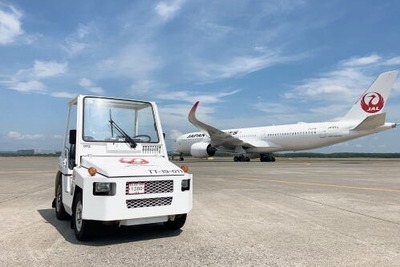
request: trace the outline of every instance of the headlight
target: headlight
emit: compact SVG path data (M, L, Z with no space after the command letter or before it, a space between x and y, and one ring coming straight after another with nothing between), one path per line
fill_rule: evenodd
M115 195L116 189L116 184L114 183L110 183L97 182L93 183L93 195Z
M185 179L183 180L182 180L181 184L181 188L182 192L185 191L189 191L190 189L190 179Z

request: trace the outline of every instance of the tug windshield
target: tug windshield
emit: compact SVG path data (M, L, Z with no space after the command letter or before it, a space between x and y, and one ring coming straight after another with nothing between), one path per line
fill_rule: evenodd
M125 142L131 146L131 148L135 148L137 143L158 143L159 139L152 106L150 103L138 101L115 99L108 99L92 97L87 97L84 99L83 134L83 140L87 141L114 142Z

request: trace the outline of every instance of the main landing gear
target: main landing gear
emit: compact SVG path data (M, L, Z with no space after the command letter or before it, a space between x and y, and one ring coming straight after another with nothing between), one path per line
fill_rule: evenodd
M177 155L173 155L168 158L171 160L180 161L184 161L184 158L182 153L179 154L179 159L176 159L175 156Z
M275 162L276 159L275 158L272 154L260 154L260 161L263 162ZM249 157L242 154L243 155L236 156L232 159L236 162L249 162L250 160L250 158Z
M276 159L275 158L272 154L261 154L260 157L260 161L263 162L275 162Z

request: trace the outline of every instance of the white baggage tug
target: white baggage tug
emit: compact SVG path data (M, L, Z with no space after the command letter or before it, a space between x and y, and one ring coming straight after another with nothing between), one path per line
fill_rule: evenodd
M59 159L59 170L56 176L55 185L55 197L53 204L58 219L65 219L71 216L72 220L71 225L78 240L84 240L93 234L93 222L99 222L113 223L123 226L163 222L169 229L179 229L185 224L187 214L192 208L192 191L193 183L191 174L186 173L187 167L180 168L169 161L156 103L134 100L80 95L72 100L69 104L65 137L61 155Z

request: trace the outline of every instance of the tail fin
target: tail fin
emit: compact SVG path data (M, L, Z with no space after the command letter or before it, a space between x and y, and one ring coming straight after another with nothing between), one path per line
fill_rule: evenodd
M380 74L377 78L364 93L353 106L350 110L342 119L344 121L355 121L359 122L364 121L367 117L378 114L382 113L387 100L398 75L398 71L390 71Z

